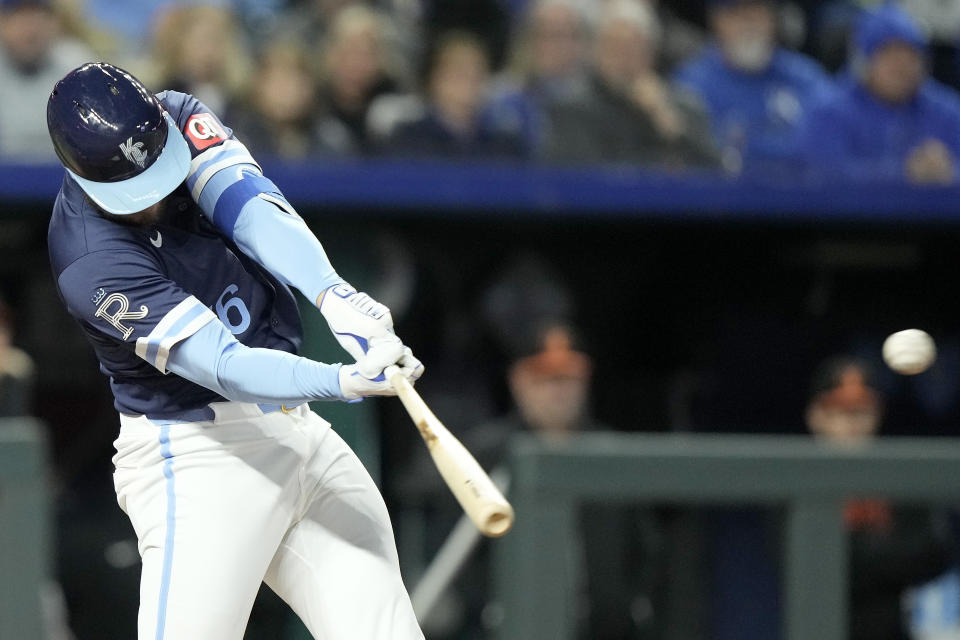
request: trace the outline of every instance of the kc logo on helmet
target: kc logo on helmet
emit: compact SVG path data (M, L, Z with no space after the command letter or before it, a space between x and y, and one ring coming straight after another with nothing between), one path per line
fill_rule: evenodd
M133 142L133 138L129 137L126 142L119 145L121 151L128 161L135 164L141 168L145 168L145 163L147 156L143 142Z
M193 114L188 120L185 129L185 131L193 145L198 150L202 150L213 145L221 142L227 138L226 133L213 116L208 113Z

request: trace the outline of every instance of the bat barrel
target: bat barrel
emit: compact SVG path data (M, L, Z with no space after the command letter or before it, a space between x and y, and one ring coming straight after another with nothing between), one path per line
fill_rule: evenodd
M486 473L460 441L449 431L432 412L410 383L406 380L395 366L386 368L385 373L420 432L438 470L465 512L484 535L497 538L508 532L514 522L514 510Z
M513 525L514 517L513 509L508 504L505 508L489 513L485 518L482 525L479 527L484 534L490 537L499 537L507 533Z

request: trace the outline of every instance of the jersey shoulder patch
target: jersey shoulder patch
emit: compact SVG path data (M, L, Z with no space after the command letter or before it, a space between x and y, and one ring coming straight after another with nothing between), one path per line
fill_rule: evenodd
M194 158L208 149L233 138L232 130L223 124L219 119L208 107L191 95L169 90L157 94L158 99L163 107L169 112L176 122L184 138L191 147L191 153Z
M213 145L221 143L229 137L214 116L209 113L197 113L190 116L187 121L184 131L192 145L198 150L203 150Z

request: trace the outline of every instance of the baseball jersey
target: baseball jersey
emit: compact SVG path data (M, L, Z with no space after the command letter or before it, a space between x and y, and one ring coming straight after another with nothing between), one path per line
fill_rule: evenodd
M169 91L156 96L178 125L179 133L187 140L193 159L186 181L165 200L165 211L155 226L135 226L102 217L70 175L66 175L56 200L48 232L48 247L57 290L71 315L77 319L97 354L102 372L109 376L118 412L155 418L177 418L224 398L211 390L165 371L170 349L217 317L243 345L296 353L303 333L296 301L289 287L239 250L232 240L205 217L194 196L215 176L222 184L227 167L256 164L229 129L201 103L190 95ZM221 191L213 219L236 217L232 209L241 205L228 188Z

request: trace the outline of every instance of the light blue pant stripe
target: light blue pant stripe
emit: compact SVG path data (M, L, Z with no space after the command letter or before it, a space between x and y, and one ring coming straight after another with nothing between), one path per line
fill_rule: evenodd
M165 460L163 467L163 474L166 479L167 511L166 526L166 533L159 599L157 614L156 640L162 640L164 636L167 603L173 560L176 507L174 476L172 467L173 456L170 450L169 424L161 426L159 440L161 447L161 454Z

